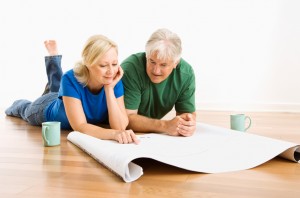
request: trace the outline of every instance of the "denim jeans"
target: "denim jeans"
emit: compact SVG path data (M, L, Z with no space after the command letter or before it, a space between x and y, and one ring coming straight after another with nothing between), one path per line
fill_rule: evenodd
M26 121L32 125L40 125L46 121L46 112L47 108L53 101L57 99L58 95L58 90L59 92L61 78L63 73L61 67L61 61L62 55L58 55L54 56L45 56L46 74L47 72L49 90L50 92L38 98L33 102L23 99L17 100L5 111L6 115L12 116L19 117Z

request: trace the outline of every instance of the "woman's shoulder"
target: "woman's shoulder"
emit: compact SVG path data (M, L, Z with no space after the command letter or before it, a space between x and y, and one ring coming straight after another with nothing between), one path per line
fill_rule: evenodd
M71 69L67 71L63 74L63 78L72 79L72 81L75 77L75 75L73 69Z
M69 69L71 70L66 71L62 77L62 82L63 84L67 83L70 84L70 83L74 85L75 84L80 84L77 79L76 80L75 74L73 69Z
M73 69L71 69L67 71L63 74L65 75L68 76L72 75L70 76L74 76L74 72Z

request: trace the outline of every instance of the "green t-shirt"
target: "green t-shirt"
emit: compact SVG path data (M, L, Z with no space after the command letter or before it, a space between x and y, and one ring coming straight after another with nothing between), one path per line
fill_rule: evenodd
M122 77L125 92L124 97L126 109L135 110L139 109L137 114L153 118L160 119L175 107L176 112L183 113L190 113L195 112L195 78L193 69L185 60L181 59L179 63L169 76L169 77L160 83L152 83L146 72L146 57L145 53L138 53L130 56L121 63L124 72L123 79Z

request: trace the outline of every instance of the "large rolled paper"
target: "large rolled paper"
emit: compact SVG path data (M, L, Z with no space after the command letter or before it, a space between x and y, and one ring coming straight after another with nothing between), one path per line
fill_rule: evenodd
M114 141L106 140L101 140L79 132L74 131L69 134L67 139L80 148L106 167L122 178L126 182L131 182L136 180L143 175L143 168L132 162L134 159L143 158L150 158L173 166L191 171L206 173L217 173L250 169L262 164L279 155L287 159L295 162L299 162L300 150L299 144L275 139L248 133L243 133L229 129L201 123L197 123L197 129L195 134L190 137L176 137L163 134L151 134L138 135L141 144L120 144Z

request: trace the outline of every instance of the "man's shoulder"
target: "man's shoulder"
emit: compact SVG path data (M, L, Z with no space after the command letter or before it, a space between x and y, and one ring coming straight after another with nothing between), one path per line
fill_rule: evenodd
M146 72L145 68L146 68L146 57L144 52L140 52L142 53L138 53L130 55L130 56L121 63L121 67L122 67L124 71L124 75L123 79L127 77L126 76L131 79L132 78L141 78L145 76Z
M145 59L146 55L145 56L145 52L140 52L138 53L132 54L129 56L123 61L122 61L121 65L122 67L128 65L128 64L132 64L135 65L139 63L143 63Z
M186 61L182 58L181 58L179 63L176 69L177 69L180 74L191 76L194 76L194 71L192 66Z

